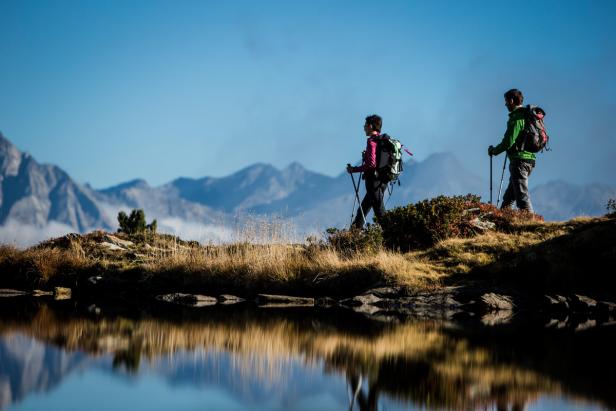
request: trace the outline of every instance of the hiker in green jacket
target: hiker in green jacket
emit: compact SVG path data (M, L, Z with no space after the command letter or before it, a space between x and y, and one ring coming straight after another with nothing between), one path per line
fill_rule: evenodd
M510 208L515 201L518 209L533 212L532 206L528 189L528 179L535 165L535 154L527 151L519 150L516 143L525 126L525 111L522 106L523 100L522 92L516 89L511 89L504 94L505 104L509 112L509 117L506 131L502 140L496 147L489 146L488 153L491 156L497 156L505 150L510 161L509 169L510 171L510 177L508 186L503 197L501 209Z

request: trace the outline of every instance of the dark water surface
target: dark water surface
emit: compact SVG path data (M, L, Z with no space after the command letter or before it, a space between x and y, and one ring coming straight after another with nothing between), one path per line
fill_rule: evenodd
M473 317L451 321L375 321L348 311L305 309L274 310L243 306L188 309L170 305L154 305L139 309L111 303L101 304L66 302L43 302L27 299L4 299L0 304L0 410L345 410L470 409L588 410L616 408L616 326L593 327L581 330L562 328L538 318L515 318L506 324L488 326Z

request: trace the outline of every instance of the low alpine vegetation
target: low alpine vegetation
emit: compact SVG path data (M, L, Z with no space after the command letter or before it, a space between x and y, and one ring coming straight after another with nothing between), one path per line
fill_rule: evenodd
M463 196L439 196L402 207L395 208L385 213L382 223L384 245L391 250L407 251L434 246L437 242L450 238L468 238L490 229L502 232L513 232L518 224L530 221L543 221L542 217L533 214L526 211L509 210L501 210L489 204L482 203L477 195L470 194Z
M360 254L367 255L371 255L375 254L383 248L383 232L380 226L375 224L368 224L365 229L340 230L335 228L331 228L327 229L327 244L344 258L350 258Z
M150 224L146 224L145 213L143 209L133 209L129 216L124 211L120 211L117 218L118 218L119 227L118 232L126 233L130 235L134 234L138 234L146 232L152 233L156 233L157 227L157 221L155 218Z

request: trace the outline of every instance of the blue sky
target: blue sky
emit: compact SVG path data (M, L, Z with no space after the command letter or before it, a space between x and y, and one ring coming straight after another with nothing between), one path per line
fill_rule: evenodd
M607 1L481 1L422 2L400 1L215 2L199 1L54 1L0 0L0 131L23 151L29 152L39 161L60 165L76 180L101 188L139 177L156 186L181 176L194 177L226 175L257 161L281 167L297 160L309 169L335 176L349 163L358 159L364 144L362 128L364 116L376 112L384 117L384 130L404 141L421 161L434 152L452 151L475 173L487 176L487 145L500 142L507 115L501 94L514 86L524 91L527 103L543 105L554 151L541 155L531 185L554 179L583 183L595 181L613 183L616 172L616 27L616 2Z

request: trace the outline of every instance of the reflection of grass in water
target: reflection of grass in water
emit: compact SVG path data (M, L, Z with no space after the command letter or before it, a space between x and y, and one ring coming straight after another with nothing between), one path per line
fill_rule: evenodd
M179 323L149 319L138 321L122 319L93 321L86 319L59 319L48 309L44 308L30 321L19 323L5 322L0 328L1 333L18 332L60 345L70 350L83 350L93 353L111 353L129 368L139 364L130 356L138 353L139 359L151 361L156 358L182 351L229 352L234 354L233 364L244 383L251 379L274 386L284 385L280 378L297 360L312 368L323 361L326 369L346 376L361 375L367 376L372 390L387 393L399 398L424 403L429 399L431 405L457 406L487 403L496 398L533 397L539 392L557 393L561 391L558 384L526 368L510 364L499 363L488 349L471 347L462 339L455 339L446 335L437 323L425 322L386 326L373 336L351 334L328 328L304 326L289 320L272 318L264 322L249 320L231 322L237 319Z

